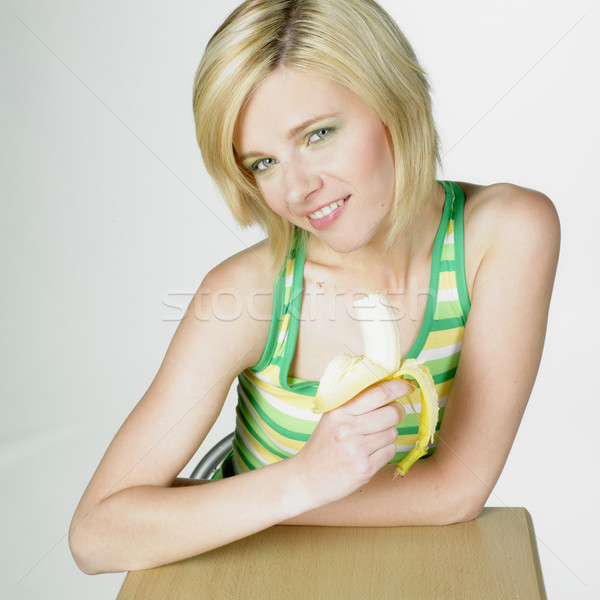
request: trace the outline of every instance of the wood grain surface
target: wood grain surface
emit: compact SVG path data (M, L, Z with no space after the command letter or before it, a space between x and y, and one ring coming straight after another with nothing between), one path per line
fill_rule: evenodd
M294 599L361 600L400 598L404 600L546 600L531 517L525 508L486 508L476 520L466 523L435 527L349 528L277 526L220 548L180 562L153 569L128 573L117 600L197 600Z

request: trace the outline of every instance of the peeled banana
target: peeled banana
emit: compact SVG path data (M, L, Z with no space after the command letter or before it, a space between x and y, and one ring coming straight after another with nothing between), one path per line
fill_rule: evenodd
M314 413L324 413L340 406L368 387L380 381L389 379L410 377L418 383L421 394L421 410L416 444L397 465L394 476L404 476L415 462L427 453L428 443L433 442L438 418L438 399L434 383L429 368L420 361L409 359L402 361L399 330L394 311L385 295L381 293L366 296L353 304L360 324L364 345L364 355L354 356L342 352L329 363L320 382L315 399L313 409Z

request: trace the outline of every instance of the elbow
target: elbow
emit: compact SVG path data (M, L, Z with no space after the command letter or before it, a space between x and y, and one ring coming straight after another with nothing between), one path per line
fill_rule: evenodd
M95 551L91 546L91 544L87 544L77 539L78 536L73 536L69 534L69 547L75 563L80 570L87 575L95 575L107 573L115 573L124 572L130 569L115 566L103 566L101 561L97 560Z
M84 574L91 575L95 575L105 573L114 573L128 570L124 568L119 568L115 565L108 565L104 563L101 556L100 547L102 543L101 536L94 533L85 519L78 520L74 517L68 533L68 542L71 553L77 566Z
M448 525L458 523L462 523L474 520L481 514L487 500L488 494L478 490L455 489L449 488L447 493L440 495L437 514L438 525Z
M74 560L77 566L84 574L93 575L105 572L95 567L90 550L90 544L77 526L72 524L68 536L69 547Z
M458 523L462 523L474 520L481 514L485 503L477 502L472 499L465 499L463 503L459 503L450 509L445 511L442 520L441 525L448 525Z
M447 463L442 466L437 462L432 461L431 465L436 466L438 479L436 487L439 493L436 497L436 525L447 525L475 520L482 512L491 491L491 487L487 485L480 479L474 478L470 472L465 472L462 463L457 470L455 463Z

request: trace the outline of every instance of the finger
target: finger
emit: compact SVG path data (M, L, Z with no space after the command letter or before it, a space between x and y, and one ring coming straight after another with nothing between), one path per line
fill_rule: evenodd
M363 435L370 435L387 429L394 428L401 422L404 415L402 407L399 407L397 403L393 402L385 405L367 413L351 416L355 421L355 431Z
M398 419L399 417L398 423L403 422L406 417L406 410L404 405L398 402L395 402L389 406L392 406L397 410L398 414Z
M378 383L364 390L349 402L343 406L353 415L365 414L392 402L412 392L413 388L410 384L402 379L393 379Z
M394 457L396 453L396 447L392 442L391 444L387 444L381 447L376 450L370 455L369 460L378 470L391 461Z
M397 431L395 427L390 427L386 429L372 434L360 436L355 442L355 448L356 456L364 456L365 458L376 452L380 449L386 446L393 446L397 438Z

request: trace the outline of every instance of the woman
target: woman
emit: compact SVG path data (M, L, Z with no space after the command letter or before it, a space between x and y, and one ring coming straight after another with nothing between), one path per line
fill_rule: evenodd
M198 140L206 165L240 224L260 223L269 238L219 264L205 277L176 333L153 383L113 440L72 518L70 544L79 567L89 573L149 568L198 554L279 523L372 526L452 523L476 518L501 473L532 388L541 356L560 239L559 221L551 201L542 194L507 184L484 186L435 181L438 152L427 82L411 48L388 15L373 0L248 0L232 13L210 41L195 78L194 103ZM341 350L361 354L360 330L350 308L354 298L368 291L384 291L397 311L404 354L425 360L434 375L441 406L436 452L416 463L405 478L392 479L394 468L414 439L415 416L402 408L413 388L401 379L374 385L343 406L317 418L311 411L315 389L327 363ZM231 384L238 375L240 395L234 451L216 480L205 486L177 478L215 422Z

